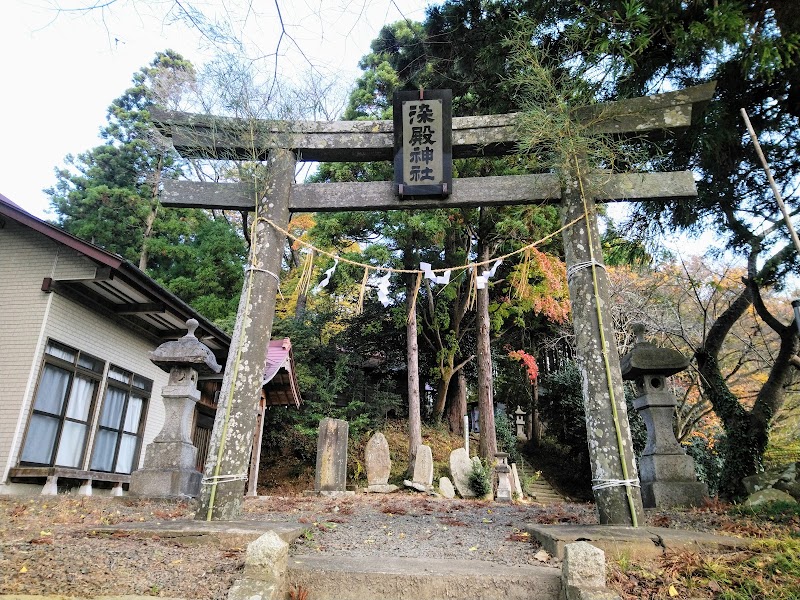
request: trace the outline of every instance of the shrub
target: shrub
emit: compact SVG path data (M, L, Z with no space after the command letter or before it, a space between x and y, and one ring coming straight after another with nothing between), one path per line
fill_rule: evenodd
M498 451L509 453L508 463L520 463L520 455L518 448L517 439L513 424L505 412L500 412L495 414L495 426Z
M480 498L489 494L492 490L492 469L488 462L481 460L479 461L473 461L472 469L469 478L469 485L471 490Z
M718 495L721 482L721 476L724 465L724 459L722 453L719 452L719 444L714 445L705 437L695 435L691 437L688 445L684 445L687 454L693 458L695 463L695 469L698 479L707 484L710 496L714 496Z

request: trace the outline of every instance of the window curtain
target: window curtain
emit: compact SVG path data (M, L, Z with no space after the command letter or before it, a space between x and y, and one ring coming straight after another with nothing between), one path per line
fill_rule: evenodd
M99 422L100 428L97 433L92 454L91 469L103 471L112 471L114 467L114 456L119 435L118 431L121 427L124 408L127 395L126 391L108 385L106 392Z
M34 403L35 412L32 416L20 460L24 462L43 464L51 464L59 426L61 413L67 388L69 384L70 372L45 363ZM39 411L48 414L38 414Z
M88 424L89 413L97 382L81 374L74 377L66 412L66 419L76 419L65 421L62 432L55 464L60 466L79 467L83 452Z

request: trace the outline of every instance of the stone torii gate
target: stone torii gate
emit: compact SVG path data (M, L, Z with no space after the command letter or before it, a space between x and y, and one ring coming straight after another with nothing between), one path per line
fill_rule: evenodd
M294 184L296 160L339 162L393 160L393 125L391 121L325 122L242 121L237 119L153 110L153 120L183 156L235 160L267 160L268 179L256 198L252 184L165 181L162 203L166 206L256 211L257 222L252 240L256 253L246 273L210 447L197 519L230 520L238 515L243 497L242 480L247 472L265 356L271 333L282 253L287 237L260 217L286 230L290 213L303 212L450 208L560 202L563 225L587 215L563 232L578 359L583 377L583 392L595 496L601 524L638 525L643 515L616 345L609 308L608 280L603 265L594 201L639 200L697 196L692 172L629 174L592 173L575 169L563 187L553 174L454 179L450 198L397 198L393 182ZM711 100L714 83L679 91L603 104L576 113L576 119L591 124L590 132L598 134L641 135L690 126L701 105ZM513 154L517 149L515 114L453 118L452 135L453 158Z

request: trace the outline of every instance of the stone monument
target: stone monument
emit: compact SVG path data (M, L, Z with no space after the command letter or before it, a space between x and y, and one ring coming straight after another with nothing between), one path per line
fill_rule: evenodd
M682 506L701 506L708 493L706 484L697 481L693 459L685 454L674 434L673 420L676 403L675 397L667 388L666 378L682 371L688 367L688 360L677 350L657 347L644 339L645 328L643 324L638 323L633 326L637 341L633 349L620 360L623 379L634 381L636 397L632 403L644 420L647 428L648 440L639 463L640 479L643 505L648 508L660 508Z
M194 334L198 324L198 320L190 319L186 322L188 333L178 340L164 343L151 353L151 361L169 373L169 383L162 388L161 394L165 408L165 421L160 433L146 448L143 468L132 473L129 493L134 496L179 498L195 497L199 494L202 475L195 467L197 448L192 444L191 429L195 404L201 397L197 385L199 374L218 373L221 369L210 349L199 341Z
M455 489L452 483L448 477L441 477L439 481L439 492L444 498L449 499L453 499L455 496Z
M315 485L314 492L321 494L344 494L346 486L347 461L349 426L347 421L329 418L322 418L319 427L316 466Z
M388 493L398 490L398 486L389 484L388 480L391 470L391 463L389 446L385 437L381 432L377 432L371 437L366 446L365 455L365 459L368 487L364 489L365 492Z
M452 451L449 458L449 465L452 481L459 494L463 498L474 498L475 494L469 485L470 475L473 465L465 448L457 448Z
M428 492L433 492L433 465L432 452L430 447L426 445L420 445L417 450L412 480L404 480L405 485L419 491Z

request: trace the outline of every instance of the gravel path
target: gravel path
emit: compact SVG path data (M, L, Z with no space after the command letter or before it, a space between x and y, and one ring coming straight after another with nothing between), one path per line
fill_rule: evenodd
M98 531L97 526L137 522L166 522L193 518L193 508L190 504L75 496L20 498L0 496L0 594L59 594L84 597L133 594L221 600L243 569L245 548L217 548L156 537L141 537L124 532ZM511 565L557 564L520 530L525 523L597 522L593 506L573 504L550 505L503 504L433 498L416 493L400 492L386 496L362 495L336 499L320 497L268 497L246 499L242 519L306 524L308 532L291 547L291 554L325 553L336 556L389 556L476 559Z
M523 531L524 524L529 522L550 523L578 522L596 523L595 509L592 505L561 504L546 506L535 504L504 504L476 501L450 500L411 493L396 493L389 496L367 495L337 498L291 498L269 497L248 500L245 506L245 519L284 521L298 521L310 526L309 532L295 543L290 551L294 554L317 552L347 556L387 556L474 559L513 565L553 563Z

